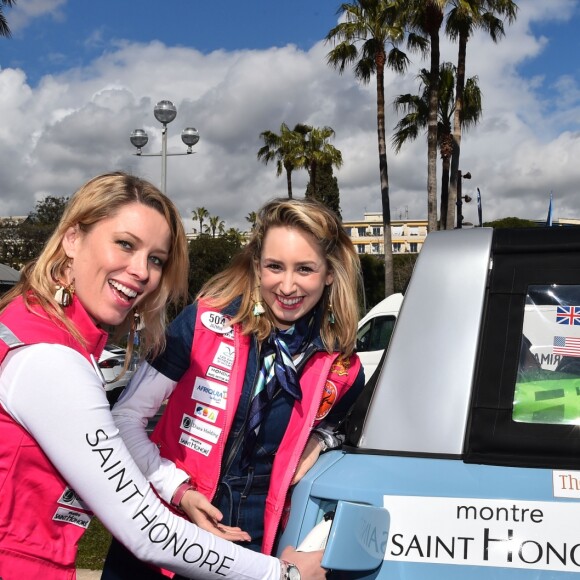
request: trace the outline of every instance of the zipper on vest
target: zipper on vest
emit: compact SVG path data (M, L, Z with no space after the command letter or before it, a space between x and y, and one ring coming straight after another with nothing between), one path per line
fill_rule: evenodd
M275 508L274 514L276 518L273 527L273 533L268 545L263 545L264 553L270 554L272 550L277 537L279 528L289 491L292 486L291 482L294 477L300 459L304 451L313 428L314 423L316 419L316 414L315 412L308 430L308 435L305 442L300 451L296 456L294 463L291 468L292 477L289 481L281 501ZM314 353L323 350L311 344L307 348L300 366L302 371L306 363ZM329 365L325 380L321 387L319 395L319 401L321 400L325 385L331 369L337 357L335 357Z
M232 464L243 441L246 423L247 424L252 397L250 395L248 402L248 404L245 415L245 419L241 427L240 432L233 442L227 455L224 454L217 480L216 491L219 486L222 474L227 474ZM259 365L259 349L255 348L256 369L257 369L252 386L252 392L254 391L259 375L260 370ZM232 425L235 418L237 407L232 420ZM251 340L255 340L253 336ZM245 376L243 380L245 381Z

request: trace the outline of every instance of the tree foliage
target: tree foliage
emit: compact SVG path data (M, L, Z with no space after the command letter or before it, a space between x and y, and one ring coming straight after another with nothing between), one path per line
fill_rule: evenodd
M189 274L189 293L191 298L195 297L205 282L206 282L214 275L220 272L228 266L234 256L241 249L241 243L232 236L227 235L225 236L216 238L205 236L190 241L189 246L190 269Z
M29 214L28 218L29 222L38 225L45 225L55 227L59 221L69 200L69 197L61 197L47 196L45 199L37 203L34 211Z
M451 229L455 221L455 215L457 196L462 131L461 118L463 114L464 102L467 44L476 29L480 29L487 33L494 43L505 35L503 18L510 24L515 21L518 8L517 4L512 0L454 0L453 8L448 15L446 25L446 34L454 41L458 42L456 86L455 95L456 100L455 105L453 129L453 149L450 172L448 208L446 229Z
M303 164L306 168L309 174L309 184L312 190L316 190L318 181L317 174L320 167L325 166L340 168L343 163L341 150L336 149L328 140L336 135L334 131L331 127L326 126L322 128L305 125L305 130L303 142Z
M36 204L35 208L24 221L6 220L0 225L0 262L19 270L23 265L31 260L36 259L58 223L65 209L68 198L48 196Z
M214 238L218 235L222 236L225 232L225 222L218 216L209 216L209 225L205 227L205 233L211 234Z
M364 308L367 311L382 300L385 297L384 292L384 261L378 257L370 254L360 254L360 259L364 288L365 303Z
M11 31L5 16L4 13L4 9L7 7L12 7L16 4L16 0L0 0L0 37L11 38Z
M332 210L341 218L340 205L340 195L337 178L333 174L333 169L331 164L323 164L318 169L316 176L316 182L314 185L310 182L308 183L305 196L315 198Z
M263 131L260 136L264 143L257 153L257 159L262 161L266 165L271 161L276 161L276 173L279 177L284 170L286 173L288 196L291 199L293 195L292 188L292 172L296 169L304 168L304 136L309 127L302 124L297 124L292 131L284 122L280 127L280 133L278 134L270 130Z
M440 229L446 229L448 222L447 218L448 208L450 165L453 149L452 123L454 118L456 101L455 94L456 67L452 63L444 62L440 67L438 109L437 142L442 162ZM394 105L397 111L402 111L406 114L397 124L392 140L396 152L399 152L405 142L416 139L420 131L426 128L428 124L430 89L429 90L430 77L428 69L422 69L418 77L420 81L420 94L400 94L394 101ZM482 100L477 77L472 77L467 80L464 92L461 122L463 128L469 128L477 123L482 113Z
M363 278L366 307L367 311L381 301L384 297L384 261L379 257L369 254L361 254L360 259ZM410 280L418 254L405 253L407 254L394 254L394 292L404 292Z
M334 67L342 74L348 67L352 66L356 77L367 85L376 74L377 131L378 141L379 173L383 222L385 257L385 278L384 291L386 297L394 292L390 199L386 147L384 77L385 65L399 73L405 72L409 62L408 58L398 47L404 37L404 29L399 18L401 13L397 3L385 0L355 0L350 3L344 3L339 7L340 23L326 35L326 42L332 42L334 47L327 55L328 64Z
M513 217L507 217L483 223L483 227L504 228L519 228L538 227L538 224L535 222L530 220Z
M206 218L209 218L210 215L208 210L204 207L199 207L192 211L192 219L194 222L199 221L199 234L204 233L204 229L203 224Z
M276 161L277 176L281 175L284 170L286 171L288 194L289 199L293 197L292 184L292 172L297 169L304 169L308 170L310 187L315 189L316 175L319 167L327 164L338 168L342 167L342 153L328 141L336 134L331 127L316 127L305 124L297 124L291 131L286 124L282 122L279 134L269 130L263 132L259 135L263 139L264 144L257 153L257 158L267 164L271 161Z

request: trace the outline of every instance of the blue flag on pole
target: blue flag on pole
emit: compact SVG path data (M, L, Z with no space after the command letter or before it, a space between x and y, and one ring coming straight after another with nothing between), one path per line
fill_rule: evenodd
M548 213L546 223L546 227L551 227L553 218L552 216L553 210L553 192L550 192L550 197Z
M482 227L482 210L481 193L479 187L477 189L477 206L479 223L479 227Z

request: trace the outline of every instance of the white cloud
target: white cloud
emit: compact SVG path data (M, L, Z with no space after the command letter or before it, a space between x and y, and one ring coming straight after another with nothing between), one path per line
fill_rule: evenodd
M342 76L325 64L329 47L321 41L306 53L293 46L263 50L217 51L207 54L185 47L169 47L159 42L140 44L123 41L114 44L88 67L71 69L58 76L46 76L32 88L20 69L0 69L0 109L5 112L0 130L0 194L0 215L24 215L45 195L70 195L86 180L99 173L122 168L160 183L160 157L135 157L128 136L133 129L144 127L151 137L145 152L160 151L160 126L152 115L154 103L167 97L178 106L178 117L169 127L169 152L185 151L179 134L185 126L196 126L201 136L194 155L168 158L168 192L177 203L190 229L192 209L203 206L226 221L227 226L247 227L245 216L272 197L286 195L286 177L275 178L275 167L256 161L260 131L301 122L332 126L337 133L333 144L343 151L344 167L337 172L344 218L354 218L381 209L376 128L376 90L374 78L369 86L361 86L348 70ZM541 99L542 78L522 79L517 66L541 53L548 41L531 35L531 22L568 16L573 3L566 0L528 0L521 4L517 24L506 29L507 35L497 46L478 35L468 44L468 75L477 74L484 98L484 115L479 126L463 137L461 167L474 176L463 188L469 194L481 187L485 220L511 215L542 220L547 210L549 191L554 190L556 217L580 217L579 180L580 136L571 129L578 126L579 90L572 77L560 78L559 87L566 97L550 110ZM426 141L422 136L396 156L388 147L392 217L426 217ZM405 78L386 73L387 114L389 127L396 123L391 103L396 94L416 90L415 74L420 63L416 62ZM18 8L29 17L60 8L61 2L19 1ZM294 173L295 196L304 194L306 173ZM455 47L443 42L443 59L455 60ZM463 207L466 221L475 221L475 203ZM97 30L92 40L102 41Z
M68 0L18 0L14 7L10 9L9 18L9 25L12 32L17 33L23 29L29 24L31 20L41 17L48 16L53 19L59 21L64 20L64 15L62 9Z

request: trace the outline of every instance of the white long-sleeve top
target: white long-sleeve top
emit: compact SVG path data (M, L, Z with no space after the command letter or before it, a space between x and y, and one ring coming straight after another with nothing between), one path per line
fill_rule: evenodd
M112 415L119 430L136 463L160 496L169 503L177 487L189 477L187 473L178 467L170 460L161 457L157 446L149 437L146 430L148 420L154 417L164 402L173 391L177 383L164 375L146 362L143 362L133 376L121 397L113 408Z
M253 552L208 533L168 510L153 492L143 471L157 471L159 455L136 458L142 470L131 455L113 419L102 383L89 362L77 352L63 345L37 344L18 348L8 354L0 367L0 403L10 416L29 432L62 476L114 536L140 559L193 578L227 578L265 580L277 580L281 577L279 559ZM184 473L173 472L173 481L184 481ZM139 373L148 373L147 364Z

